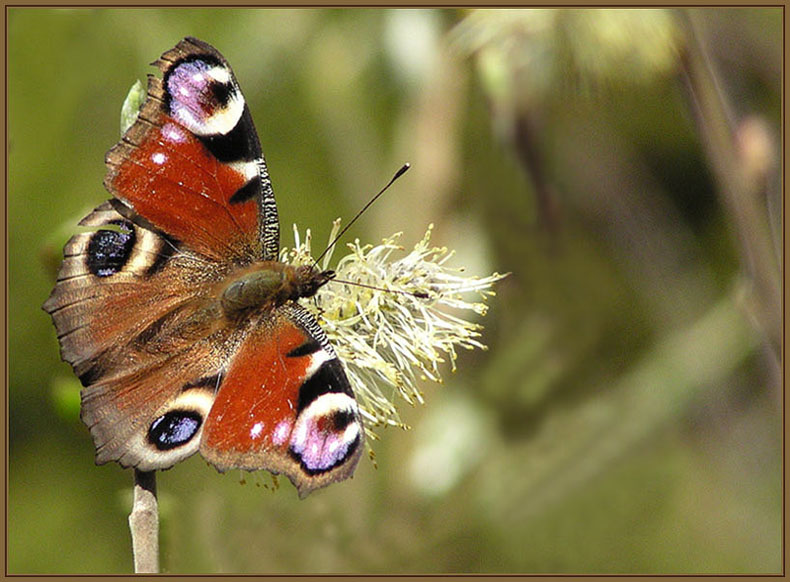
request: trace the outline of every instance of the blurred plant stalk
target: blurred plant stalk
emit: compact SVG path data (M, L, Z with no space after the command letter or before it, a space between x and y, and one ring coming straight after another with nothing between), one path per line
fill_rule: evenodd
M734 120L730 113L731 109L712 64L707 57L694 15L684 10L680 19L686 31L686 43L681 58L681 66L692 102L692 109L703 145L718 184L722 202L731 219L738 241L742 265L746 275L745 286L748 299L744 303L753 323L764 336L769 344L772 356L778 366L782 336L780 259L774 251L778 248L772 237L766 200L767 175L775 158L775 153L762 124L754 119Z

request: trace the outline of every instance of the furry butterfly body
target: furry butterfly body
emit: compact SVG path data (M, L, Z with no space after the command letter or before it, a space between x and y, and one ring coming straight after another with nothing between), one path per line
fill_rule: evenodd
M339 359L314 317L298 304L300 299L313 296L334 274L278 262L279 226L273 190L252 118L229 64L216 49L198 39L186 38L155 62L163 78L149 77L148 94L136 121L107 155L105 186L114 197L80 221L94 230L75 235L66 245L57 284L43 308L53 317L64 360L71 364L83 384L81 416L95 438L97 464L111 461L146 471L166 468L197 452L221 471L237 468L285 473L302 495L352 474L363 449L364 431L355 397Z

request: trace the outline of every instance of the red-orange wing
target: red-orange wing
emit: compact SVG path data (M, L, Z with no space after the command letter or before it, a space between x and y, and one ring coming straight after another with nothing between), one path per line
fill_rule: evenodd
M265 469L277 473L283 473L294 483L302 497L312 490L349 477L353 472L363 449L364 432L355 399L342 366L313 317L301 308L290 306L276 311L272 320L248 337L230 364L204 427L200 449L201 454L221 471L236 468L251 470Z

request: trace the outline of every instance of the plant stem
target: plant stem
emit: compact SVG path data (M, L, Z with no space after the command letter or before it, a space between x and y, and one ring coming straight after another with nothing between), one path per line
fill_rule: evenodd
M765 200L764 181L753 176L747 169L744 157L737 147L735 125L732 113L712 66L706 55L692 16L684 12L688 44L681 60L703 145L718 183L723 206L729 214L739 244L742 266L747 278L750 303L746 306L777 362L780 355L782 334L780 260L776 257Z
M129 516L129 525L131 533L135 573L159 573L158 506L156 491L156 471L145 472L134 469L134 497L132 510Z

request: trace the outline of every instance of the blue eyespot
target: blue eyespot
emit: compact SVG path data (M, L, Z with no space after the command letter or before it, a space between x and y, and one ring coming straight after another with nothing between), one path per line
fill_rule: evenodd
M160 450L169 450L183 445L193 438L202 424L202 416L194 411L174 410L168 412L153 422L148 432L148 441Z

